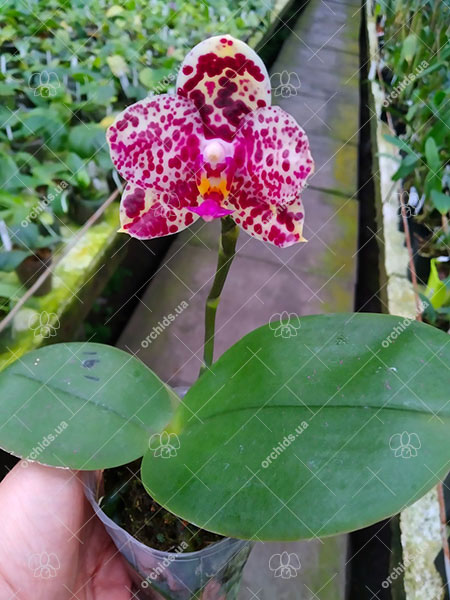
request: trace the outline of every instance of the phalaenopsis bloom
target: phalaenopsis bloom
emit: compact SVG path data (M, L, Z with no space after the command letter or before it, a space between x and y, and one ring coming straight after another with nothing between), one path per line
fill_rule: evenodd
M194 47L185 58L178 75L175 95L164 94L147 98L130 106L119 115L107 133L112 159L118 171L127 183L122 199L120 213L122 230L137 238L146 239L173 234L187 227L200 217L207 221L230 215L236 223L253 236L281 247L286 247L303 240L302 233L304 214L300 194L314 168L307 137L294 118L278 107L271 107L271 90L267 70L258 55L244 43L227 35L211 37Z

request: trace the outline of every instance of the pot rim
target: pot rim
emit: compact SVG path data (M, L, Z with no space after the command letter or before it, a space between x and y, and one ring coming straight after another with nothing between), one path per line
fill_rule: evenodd
M95 476L92 471L82 471L80 474L83 480L86 495L91 504L94 502L96 510L100 511L102 515L102 519L105 524L114 529L121 530L129 536L137 546L143 549L151 549L154 554L160 558L175 557L179 560L189 561L195 559L211 555L221 551L222 547L234 544L243 546L248 544L252 544L252 540L247 540L227 537L204 548L193 552L172 552L160 550L147 545L141 542L125 529L116 523L103 511L98 502L94 491L95 487L90 485L91 482L95 483Z

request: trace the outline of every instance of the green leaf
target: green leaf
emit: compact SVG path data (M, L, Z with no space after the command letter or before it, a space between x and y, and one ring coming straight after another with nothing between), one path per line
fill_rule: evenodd
M39 227L36 223L30 222L25 228L20 225L15 225L10 228L10 234L11 240L15 246L20 246L26 250L35 249L40 247L38 243L40 235L39 232Z
M438 172L441 166L441 161L439 155L438 149L434 139L432 137L428 137L425 144L425 154L427 163L431 170Z
M94 343L69 343L47 346L24 356L0 374L0 385L3 400L0 404L0 446L15 455L48 464L86 470L106 468L123 464L142 456L147 449L150 436L165 426L171 416L176 396L150 369L133 356L116 348ZM54 329L50 315L41 313L39 322L29 324L37 334L49 337Z
M412 172L413 172L416 167L418 163L418 158L409 154L403 158L399 167L399 168L392 177L392 180L396 181L404 178Z
M129 69L123 57L119 55L114 55L113 56L109 56L106 60L114 76L120 77L128 73Z
M156 87L156 91L164 90L175 81L175 77L172 70L167 68L153 69L146 67L140 71L139 76L139 80L146 88L151 89Z
M18 168L13 158L4 152L0 152L0 187L5 191L12 191L21 188L21 183L17 176L19 172Z
M417 45L418 39L414 33L410 33L404 40L401 54L401 60L405 60L410 64L413 59L417 49Z
M435 208L443 215L446 215L450 210L450 195L441 192L435 189L431 190L431 198Z
M407 153L417 158L418 158L418 154L403 140L394 136L388 134L384 134L384 138L391 143L402 150L403 150Z
M22 285L19 283L16 284L5 281L0 281L0 298L6 298L14 300L17 300L23 293Z
M83 158L91 158L105 143L105 132L102 127L94 123L85 123L87 124L78 125L71 128L68 140L70 150Z
M440 174L430 170L427 175L425 179L425 183L424 190L427 196L430 196L434 190L439 192L442 188L442 178Z
M450 460L448 382L442 371L450 360L447 334L433 327L396 316L367 314L292 317L254 330L230 349L192 386L165 434L153 440L142 464L142 480L150 495L175 514L203 528L231 536L264 540L291 540L332 535L363 527L393 514L419 498L445 474Z
M22 250L12 250L10 251L0 252L0 271L9 272L13 271L15 269L22 263L24 259L31 255L31 252Z

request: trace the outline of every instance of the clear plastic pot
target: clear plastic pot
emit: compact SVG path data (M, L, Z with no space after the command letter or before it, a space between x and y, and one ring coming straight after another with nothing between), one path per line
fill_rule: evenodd
M84 472L85 493L97 516L102 522L118 549L127 561L135 588L136 598L140 600L235 600L239 589L242 572L252 547L252 542L227 538L199 551L188 553L160 551L147 546L137 540L108 517L99 506L97 495L97 478L95 472Z

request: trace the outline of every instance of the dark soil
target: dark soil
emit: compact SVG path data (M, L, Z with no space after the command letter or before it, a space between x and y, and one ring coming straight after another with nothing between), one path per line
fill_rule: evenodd
M117 468L105 470L104 475L104 497L101 502L101 506L105 513L128 532L141 542L153 548L163 551L191 552L200 550L205 547L222 539L222 536L208 532L180 519L163 508L148 495L140 480L140 460Z

